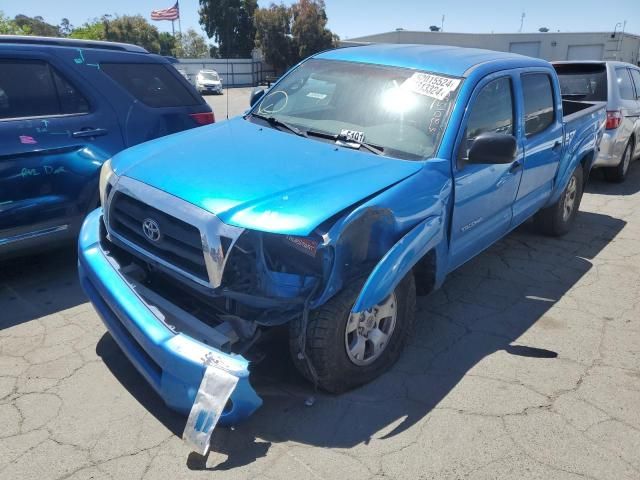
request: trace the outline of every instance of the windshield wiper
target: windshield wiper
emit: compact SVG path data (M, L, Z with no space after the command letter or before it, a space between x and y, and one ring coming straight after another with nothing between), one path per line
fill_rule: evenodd
M379 155L383 155L384 151L384 148L379 146L364 142L358 142L348 138L345 134L333 134L317 131L312 130L308 130L305 134L309 135L341 142L341 145L350 148L357 148L355 149L363 148L374 154Z
M282 127L299 136L307 137L307 133L293 125L287 123L276 118L272 116L267 116L255 113L251 113L250 115L257 118L261 119L267 122L272 126L277 127Z

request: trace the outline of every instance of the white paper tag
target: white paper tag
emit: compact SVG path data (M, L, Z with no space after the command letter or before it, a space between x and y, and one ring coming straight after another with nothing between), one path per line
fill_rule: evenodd
M363 143L365 138L364 132L352 130L342 129L339 135L344 138L344 140L348 142Z
M328 96L325 94L313 92L309 92L306 96L310 98L319 99L321 100L326 98Z
M211 435L220 418L222 412L237 384L239 378L224 370L210 365L206 370L196 396L183 433L183 439L193 450L201 455L205 455L209 448Z
M408 89L416 93L440 100L443 100L448 94L456 89L460 83L460 79L455 79L424 73L415 73L402 84L402 88Z

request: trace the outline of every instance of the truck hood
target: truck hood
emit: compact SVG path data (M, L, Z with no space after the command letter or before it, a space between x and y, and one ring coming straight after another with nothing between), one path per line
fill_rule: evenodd
M126 176L148 184L189 202L214 214L227 224L268 232L297 235L307 235L322 222L357 202L414 174L422 168L422 163L393 159L306 138L253 123L238 117L229 121L183 132L139 145L117 155L112 162L116 174Z

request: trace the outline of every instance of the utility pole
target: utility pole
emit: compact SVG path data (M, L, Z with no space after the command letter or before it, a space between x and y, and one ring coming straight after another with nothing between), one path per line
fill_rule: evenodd
M444 26L445 16L443 13L441 21L441 28L440 30L441 32L444 31Z
M527 14L523 11L521 15L521 21L519 31L519 33L522 33L524 20L526 15Z

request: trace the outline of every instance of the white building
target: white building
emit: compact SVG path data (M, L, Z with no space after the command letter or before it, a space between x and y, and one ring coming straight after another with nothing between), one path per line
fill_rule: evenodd
M427 31L411 31L399 29L395 31L349 39L341 42L343 46L372 43L394 43L448 45L481 48L500 51L507 51L545 59L549 61L560 60L618 60L638 65L640 61L640 36L621 32L589 32L571 33L567 32L527 33L500 33L496 34L435 32Z

